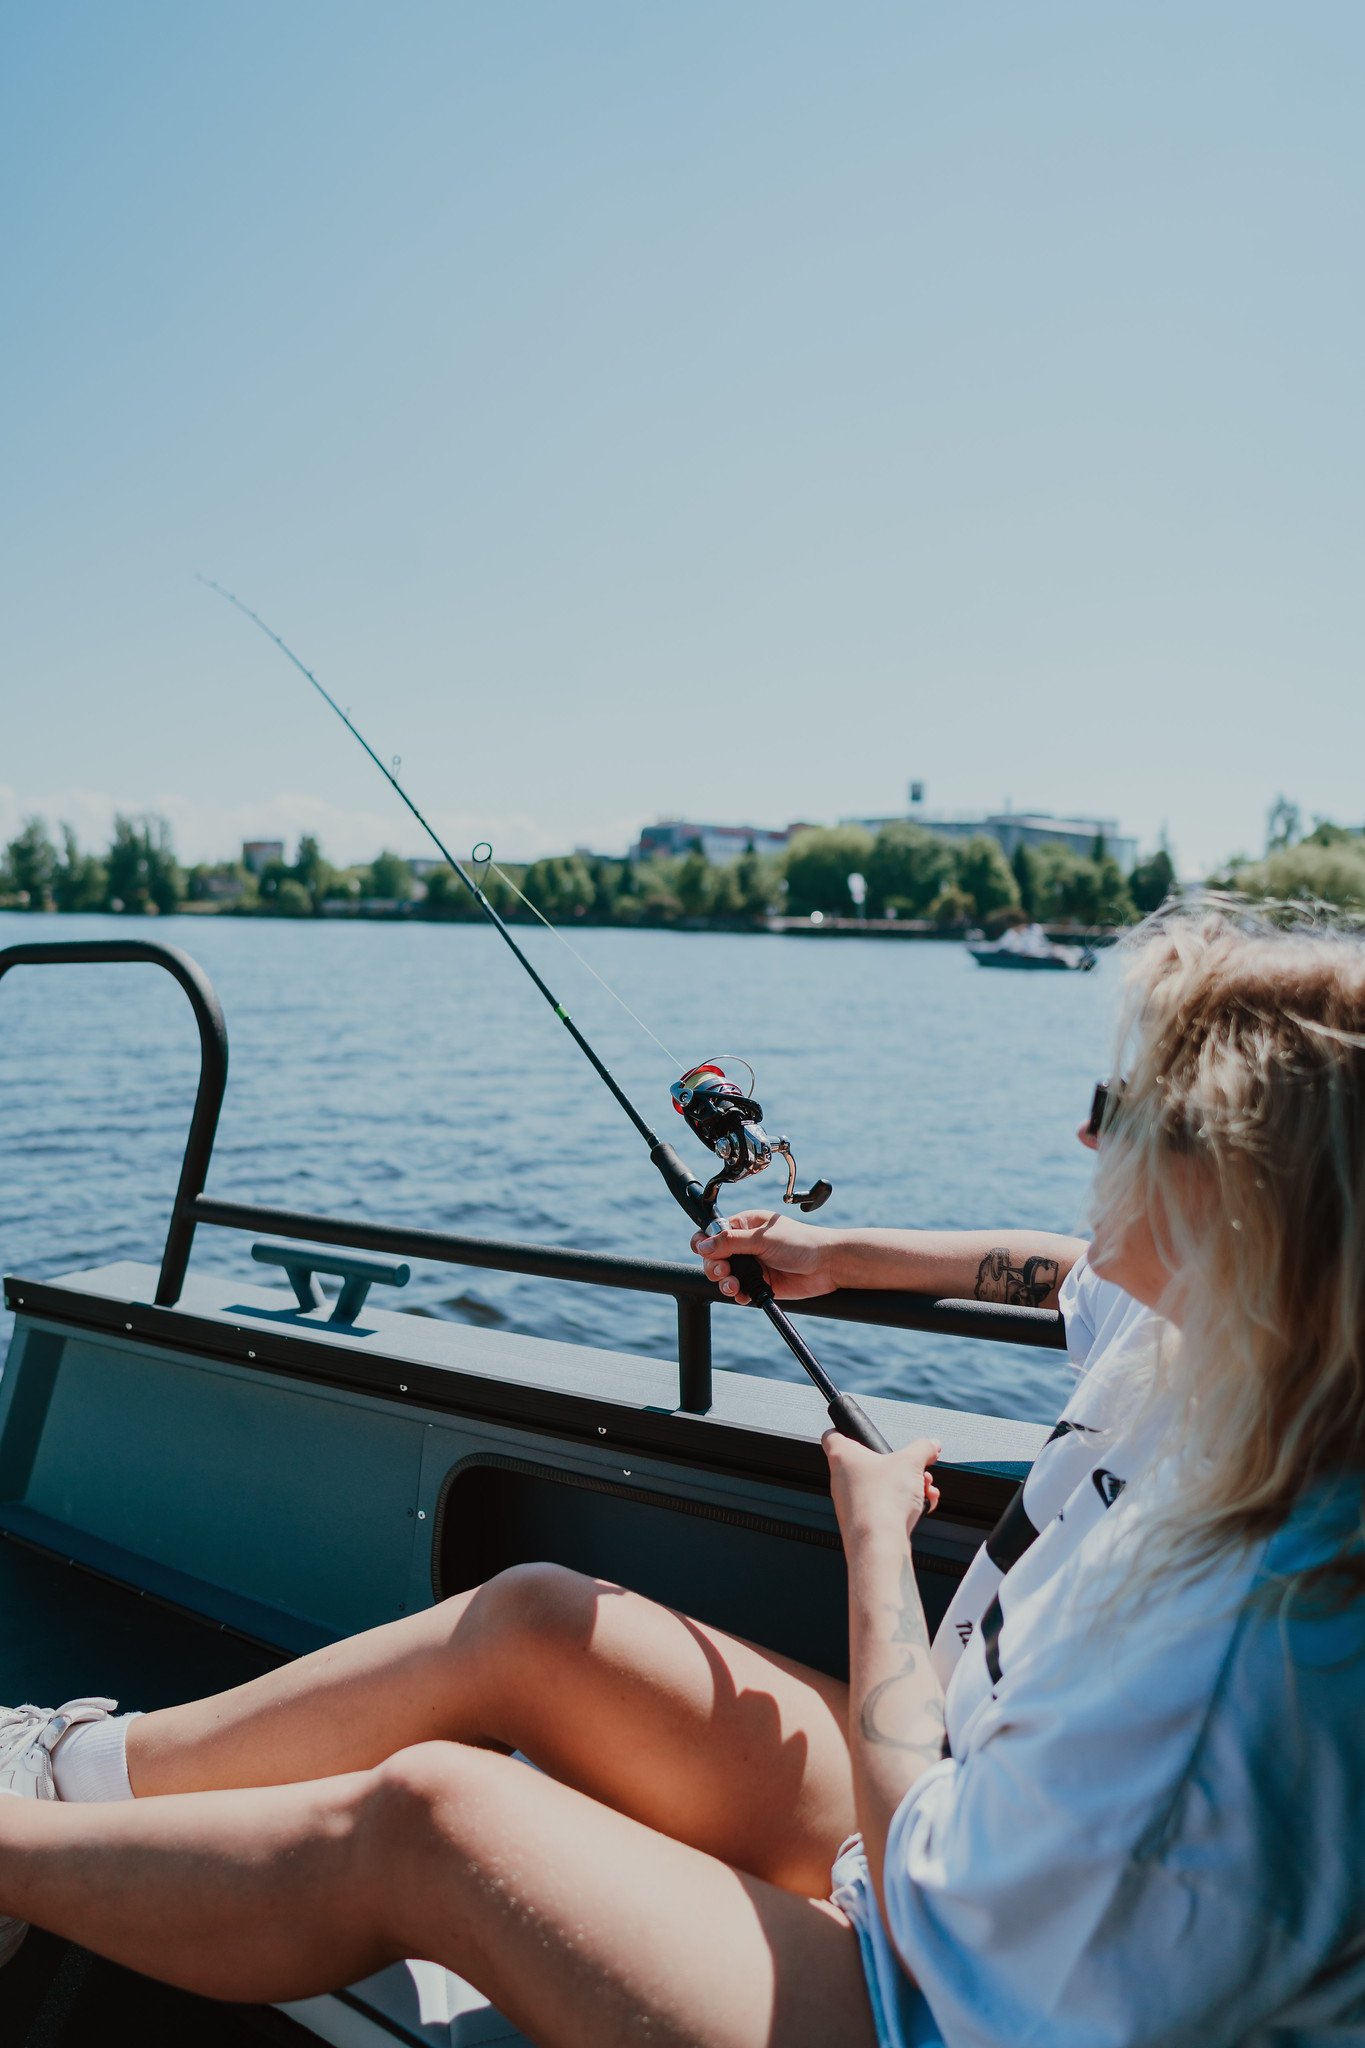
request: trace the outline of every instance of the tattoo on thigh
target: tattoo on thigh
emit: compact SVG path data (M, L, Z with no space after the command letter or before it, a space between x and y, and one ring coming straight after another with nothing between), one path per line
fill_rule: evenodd
M992 1248L980 1262L974 1296L980 1300L1035 1307L1040 1305L1058 1285L1059 1264L1056 1259L1038 1255L1015 1261L1006 1247Z

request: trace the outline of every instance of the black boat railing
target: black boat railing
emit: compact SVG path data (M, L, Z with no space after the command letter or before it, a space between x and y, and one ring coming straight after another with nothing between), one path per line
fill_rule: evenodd
M173 1307L180 1298L197 1227L203 1225L424 1260L673 1297L678 1319L679 1408L705 1414L712 1399L711 1309L736 1306L692 1264L493 1239L220 1200L203 1193L227 1077L228 1043L221 1007L201 967L178 948L147 939L20 944L0 951L0 978L15 965L136 961L156 964L173 974L189 998L199 1028L201 1053L199 1082L155 1296L157 1306ZM880 1290L847 1290L784 1305L793 1314L1053 1349L1066 1347L1062 1319L1056 1311Z
M193 1241L192 1204L204 1187L226 1085L228 1066L228 1038L222 1010L212 984L198 963L181 949L158 941L113 939L88 941L21 943L0 951L0 978L17 965L123 963L152 963L171 973L185 991L194 1014L200 1037L200 1075L155 1298L159 1305L174 1305L182 1289Z

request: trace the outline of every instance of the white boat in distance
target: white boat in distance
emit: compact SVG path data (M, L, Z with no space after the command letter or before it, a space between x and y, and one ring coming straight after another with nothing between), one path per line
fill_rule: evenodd
M1051 941L1038 923L1008 929L997 942L989 942L975 936L967 941L967 949L981 966L1033 971L1087 971L1095 966L1095 955L1089 947L1061 944Z

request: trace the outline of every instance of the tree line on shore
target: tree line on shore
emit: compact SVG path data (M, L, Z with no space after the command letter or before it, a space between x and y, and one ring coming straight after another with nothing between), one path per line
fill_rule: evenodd
M760 928L771 915L915 919L949 930L980 923L990 930L1024 918L1091 928L1126 925L1163 903L1176 886L1175 866L1165 845L1124 873L1101 839L1084 856L1060 842L1016 848L1010 859L988 834L957 841L907 821L888 824L874 836L855 825L802 831L781 856L748 852L725 866L708 861L698 844L684 854L638 862L579 853L502 866L507 881L490 869L482 883L491 902L509 920L531 919L518 890L551 922L654 927ZM437 920L471 920L481 914L452 870L441 864L416 878L411 862L388 850L366 865L334 866L311 835L301 837L294 860L274 860L254 874L238 862L183 866L164 818L119 816L104 852L83 851L69 825L54 839L42 819L30 817L0 857L0 908L38 911L167 914L186 908L236 915L307 917L367 906ZM1305 834L1297 807L1280 797L1270 813L1264 857L1233 859L1209 882L1247 897L1318 901L1365 911L1365 831L1318 818Z
M1237 855L1209 879L1210 886L1260 900L1320 903L1356 913L1365 912L1365 827L1344 827L1322 816L1315 817L1312 828L1305 833L1299 807L1281 795L1268 814L1265 853L1259 860Z
M508 919L530 919L517 889L551 922L754 929L774 914L920 919L948 929L1025 917L1090 926L1123 924L1162 902L1175 883L1175 869L1164 847L1125 875L1100 841L1086 857L1059 843L1017 849L1011 860L987 834L955 842L911 823L897 822L873 836L857 826L805 830L781 856L747 852L729 864L712 864L697 845L684 854L638 862L578 853L501 867L508 880L490 870L482 883L491 902ZM256 874L237 862L183 866L164 818L119 816L103 854L82 849L66 824L55 840L41 818L29 818L0 859L0 907L37 911L169 914L187 907L224 914L306 917L373 905L432 919L473 919L481 914L451 868L440 865L415 878L410 862L387 850L371 863L342 868L329 863L314 836L301 837L294 861L271 860Z

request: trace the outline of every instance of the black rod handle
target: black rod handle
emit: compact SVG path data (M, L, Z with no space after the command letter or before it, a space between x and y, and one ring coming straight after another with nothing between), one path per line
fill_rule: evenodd
M846 1393L841 1393L828 1403L828 1413L837 1430L871 1450L880 1453L889 1453L892 1447L868 1416L854 1397Z
M774 1292L764 1273L760 1260L754 1254L731 1255L729 1262L731 1273L754 1306L765 1307L774 1301Z

